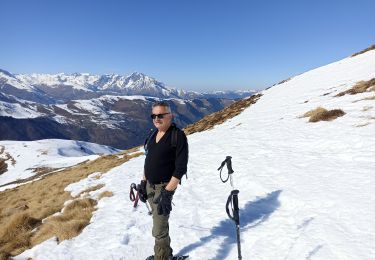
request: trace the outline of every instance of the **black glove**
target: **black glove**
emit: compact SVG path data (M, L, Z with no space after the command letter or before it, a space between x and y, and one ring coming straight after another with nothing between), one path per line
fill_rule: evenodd
M136 189L138 192L139 198L142 202L146 203L147 199L148 199L147 195L146 186L146 180L142 180L140 184L137 185L137 189Z
M154 203L158 204L157 209L158 215L162 215L166 216L169 215L169 214L172 209L172 200L174 192L175 191L168 191L164 189L166 188L162 188L161 193L154 201Z

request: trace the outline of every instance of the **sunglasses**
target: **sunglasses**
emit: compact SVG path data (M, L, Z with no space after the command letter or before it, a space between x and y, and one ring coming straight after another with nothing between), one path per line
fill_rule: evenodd
M163 119L165 115L169 114L171 113L164 113L160 114L152 114L151 117L153 119L157 118L162 119Z

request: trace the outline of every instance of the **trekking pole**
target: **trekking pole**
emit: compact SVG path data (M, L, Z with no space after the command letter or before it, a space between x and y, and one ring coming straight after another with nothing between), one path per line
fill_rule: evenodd
M240 234L240 222L239 213L238 200L238 196L239 190L232 190L230 195L228 197L226 205L226 210L228 217L234 221L236 225L237 241L238 255L238 259L242 259L241 253ZM230 213L229 204L231 204L232 216Z
M231 156L227 156L225 160L221 163L221 166L217 169L220 170L220 178L223 183L227 182L228 180L229 178L231 184L233 190L234 188L234 187L232 175L234 172L232 168L231 158L232 158ZM222 175L222 170L226 163L228 171L227 179L223 180Z
M138 204L139 198L139 192L136 184L134 183L133 182L130 186L130 190L129 197L132 202L134 202L133 207L136 208ZM148 215L152 215L152 213L147 201L146 201L145 205L146 205L148 211ZM134 190L136 191L136 195L134 194Z
M240 220L239 216L238 197L239 190L235 190L234 188L233 179L232 175L234 172L232 168L231 156L226 156L226 159L222 162L220 167L217 169L220 170L220 179L221 179L223 183L227 182L229 178L232 187L232 191L228 197L226 204L226 212L229 218L235 222L236 227L237 241L238 255L238 259L241 260L242 258L241 254L240 233ZM222 170L226 163L228 171L228 177L224 180L223 181L222 174ZM232 215L230 212L229 205L231 205L231 207Z

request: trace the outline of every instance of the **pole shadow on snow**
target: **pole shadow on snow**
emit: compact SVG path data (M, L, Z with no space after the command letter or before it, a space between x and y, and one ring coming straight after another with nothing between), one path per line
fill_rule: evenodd
M278 190L267 194L266 196L255 201L248 201L240 211L240 220L241 232L245 231L251 228L253 228L267 220L272 213L279 208L280 204L278 198L282 190ZM207 236L200 238L200 241L188 245L181 249L178 255L185 255L195 249L204 245L214 239L220 236L225 238L220 246L214 259L225 259L228 255L233 246L237 246L237 241L235 223L228 218L228 219L222 221L216 226L211 229L211 234Z

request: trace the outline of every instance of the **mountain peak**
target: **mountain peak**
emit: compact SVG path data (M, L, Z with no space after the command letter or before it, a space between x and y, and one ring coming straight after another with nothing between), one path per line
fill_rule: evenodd
M5 70L0 69L0 73L6 74L5 75L10 77L15 78L15 76L9 72Z
M145 78L149 78L149 77L142 73L137 72L133 72L129 77L128 75L128 78L134 81L143 80L147 79Z

